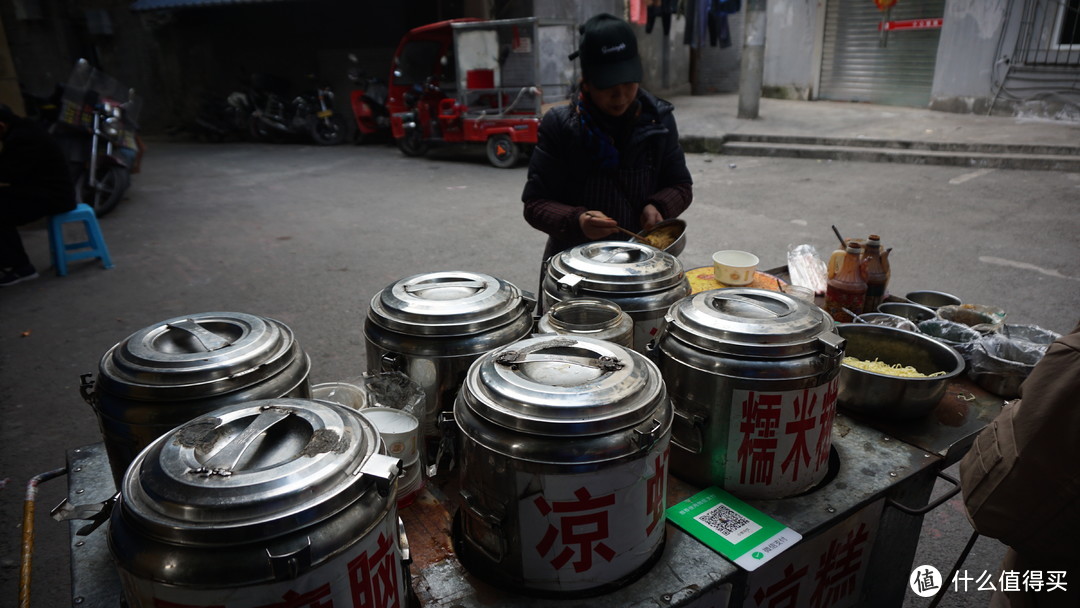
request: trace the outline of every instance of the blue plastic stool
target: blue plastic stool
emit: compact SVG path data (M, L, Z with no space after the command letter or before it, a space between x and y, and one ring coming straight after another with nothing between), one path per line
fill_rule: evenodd
M105 269L112 268L113 264L99 226L96 215L92 208L84 203L78 203L74 210L61 214L50 216L48 224L51 257L58 276L67 276L67 262L76 260L100 258ZM74 243L64 243L63 223L82 221L88 240Z

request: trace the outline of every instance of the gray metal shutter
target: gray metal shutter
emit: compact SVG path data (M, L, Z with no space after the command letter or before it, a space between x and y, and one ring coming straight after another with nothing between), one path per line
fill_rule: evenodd
M940 29L888 31L886 47L882 47L878 26L886 13L878 10L873 0L827 0L820 83L818 99L867 102L890 105L925 107L929 102L935 66ZM889 12L890 21L943 17L945 0L900 0Z

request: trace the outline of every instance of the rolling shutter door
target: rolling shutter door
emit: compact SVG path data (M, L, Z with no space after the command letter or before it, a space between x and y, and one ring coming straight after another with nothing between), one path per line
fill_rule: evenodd
M828 0L826 9L825 26L819 94L819 99L868 102L882 104L921 107L928 106L932 86L940 29L888 31L886 47L880 46L881 36L878 27L886 13L878 10L873 0ZM892 21L943 17L945 0L899 0L888 15Z

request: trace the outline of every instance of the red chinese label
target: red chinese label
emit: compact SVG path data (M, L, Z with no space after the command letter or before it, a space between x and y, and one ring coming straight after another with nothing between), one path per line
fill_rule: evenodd
M540 474L521 472L517 480L519 496L516 525L521 537L521 565L527 588L566 591L593 588L602 583L619 580L644 565L662 544L664 536L669 441L656 442L649 452L636 459L589 474Z
M776 608L797 606L811 608L846 608L858 604L860 588L868 582L864 580L884 501L879 500L847 518L834 524L819 535L802 542L777 558L777 563L751 572L747 580L748 593L746 606L759 608Z
M826 474L831 442L831 432L839 380L837 375L828 383L807 389L767 393L760 391L733 391L730 427L734 432L728 443L728 457L723 487L737 495L748 497L781 497L810 487Z

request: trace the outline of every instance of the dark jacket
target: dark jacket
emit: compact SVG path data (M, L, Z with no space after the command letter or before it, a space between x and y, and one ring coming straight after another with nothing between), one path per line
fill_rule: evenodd
M65 156L58 144L42 127L27 119L16 118L10 121L0 149L0 183L9 185L0 187L0 199L4 205L17 204L40 217L73 210L76 202L74 186Z
M619 165L617 169L603 169L593 149L587 143L587 134L573 104L554 108L544 116L538 131L538 144L531 157L527 180L522 196L525 217L529 224L549 235L544 259L570 247L589 241L579 228L578 217L587 210L599 210L617 221L619 225L634 232L641 231L640 216L645 205L652 203L665 219L678 217L692 202L692 181L679 140L672 104L639 89L640 113L619 147ZM612 241L621 238L612 234Z
M1008 404L992 422L978 434L972 447L959 463L964 502L974 527L982 534L998 539L1009 546L1003 569L1023 573L1037 570L1066 572L1067 593L1059 590L1037 593L1005 593L1011 606L1080 606L1080 559L1075 548L1080 541L1080 437L1080 328L1079 324L1072 332L1054 342L1021 386L1021 399Z

